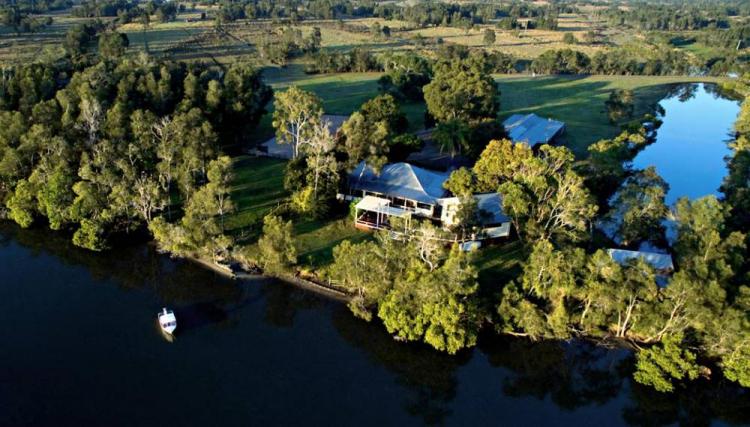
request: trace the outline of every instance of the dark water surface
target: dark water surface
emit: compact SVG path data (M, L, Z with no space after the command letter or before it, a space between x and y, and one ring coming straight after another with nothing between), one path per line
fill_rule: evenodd
M655 142L644 149L634 160L633 166L639 170L653 165L670 186L670 190L667 196L667 203L672 204L679 198L684 196L693 199L712 194L717 194L723 179L727 173L725 157L731 154L727 142L740 109L740 102L720 92L717 86L712 84L686 84L674 86L668 96L659 104L665 113L661 118L664 124L657 130Z
M750 399L732 387L704 382L680 394L664 396L632 384L628 379L633 364L628 352L579 343L531 342L499 338L490 333L481 339L479 347L451 358L421 345L396 343L378 326L352 318L345 306L275 281L232 282L191 264L159 255L147 246L137 246L97 255L71 247L66 237L42 230L23 231L0 222L0 426L41 425L65 426L170 425L407 425L430 424L467 425L595 425L660 424L684 421L748 421ZM179 335L174 343L167 342L156 329L155 315L163 304L174 308L179 320Z

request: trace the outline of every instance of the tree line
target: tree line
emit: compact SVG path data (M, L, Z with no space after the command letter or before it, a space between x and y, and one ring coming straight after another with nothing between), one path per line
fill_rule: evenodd
M223 232L221 218L233 208L228 196L231 162L221 154L221 147L244 138L254 127L272 96L272 90L263 83L258 72L248 65L237 63L223 71L206 65L157 61L145 56L130 58L102 56L98 62L73 68L69 65L29 64L5 69L0 88L0 198L3 205L2 214L26 228L35 222L46 222L52 229L70 231L74 244L93 250L106 249L111 238L141 230L148 225L160 246L178 254L199 253L219 257L225 252L230 242Z

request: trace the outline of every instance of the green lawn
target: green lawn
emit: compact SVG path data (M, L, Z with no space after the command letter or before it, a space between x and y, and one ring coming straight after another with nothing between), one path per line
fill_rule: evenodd
M663 97L667 84L697 81L719 81L717 78L706 77L614 76L542 76L538 77L522 76L495 76L500 90L500 113L501 119L515 113L532 113L566 122L566 132L563 143L573 150L578 156L585 156L587 147L598 140L613 137L619 132L619 127L609 123L604 103L613 89L629 89L634 91L636 96L635 117L641 116Z
M523 246L520 241L516 240L506 244L501 244L481 249L476 258L477 266L480 270L479 281L482 286L487 289L496 289L503 286L509 281L516 277L520 273L521 263L525 256L525 252Z
M283 189L283 176L285 161L274 159L244 156L239 156L234 159L233 166L234 179L231 196L237 211L226 219L226 228L244 242L249 243L248 253L253 253L255 244L262 230L262 218L285 201L289 194ZM332 248L345 239L358 241L368 238L369 234L356 230L348 218L333 218L328 220L296 220L294 224L295 243L298 250L299 260L304 265L317 268L328 264L332 259Z
M232 188L231 196L237 211L226 219L226 228L231 231L245 231L249 228L257 227L265 215L281 203L288 195L283 186L283 176L285 161L275 159L238 156L233 161L234 184ZM248 230L255 232L259 230Z

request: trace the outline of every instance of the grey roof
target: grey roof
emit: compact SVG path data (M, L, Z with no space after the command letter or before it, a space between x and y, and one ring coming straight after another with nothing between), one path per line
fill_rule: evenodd
M672 271L674 268L672 257L668 254L655 253L651 252L634 251L618 249L608 249L608 252L611 258L616 262L620 264L624 264L633 259L640 258L658 271Z
M349 176L350 188L357 190L363 190L381 194L392 197L399 197L433 205L437 204L437 200L445 195L446 191L442 186L448 177L448 173L438 172L425 169L406 163L398 163L388 164L383 167L379 174L375 173L373 169L361 162Z
M262 147L262 151L269 157L287 159L291 159L293 156L293 149L291 144L277 144L276 137L274 137L259 145ZM324 114L321 118L323 122L328 122L330 131L332 135L336 134L343 124L349 117L344 115L330 115Z
M474 196L478 203L478 208L483 215L482 218L482 224L487 225L495 225L510 222L510 218L503 212L502 205L502 196L498 193L490 193L486 194L478 194Z
M548 143L557 135L562 132L565 126L563 122L550 119L546 119L533 114L524 115L518 114L514 114L505 120L503 124L510 138L515 142L524 142L533 147L538 144Z

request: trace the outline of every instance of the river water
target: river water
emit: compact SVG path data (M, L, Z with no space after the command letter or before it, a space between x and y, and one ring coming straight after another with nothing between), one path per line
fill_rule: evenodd
M367 425L616 425L677 422L681 420L750 421L750 398L734 388L703 381L679 394L664 396L631 383L632 360L628 352L581 343L537 342L484 335L478 347L451 357L421 345L394 342L381 325L356 320L343 305L274 280L230 281L192 264L155 253L149 246L138 245L98 255L71 247L66 237L43 230L22 230L6 223L0 225L0 336L0 425L107 425ZM164 304L174 308L179 320L179 334L173 343L166 341L157 329L155 315Z
M712 194L718 195L720 186L727 173L725 157L732 153L727 144L731 137L731 132L740 109L740 102L721 92L715 84L678 84L672 87L668 94L659 104L664 114L660 117L664 124L656 132L656 141L647 147L634 159L633 166L640 170L652 165L671 187L666 199L670 205L683 196L693 199Z

